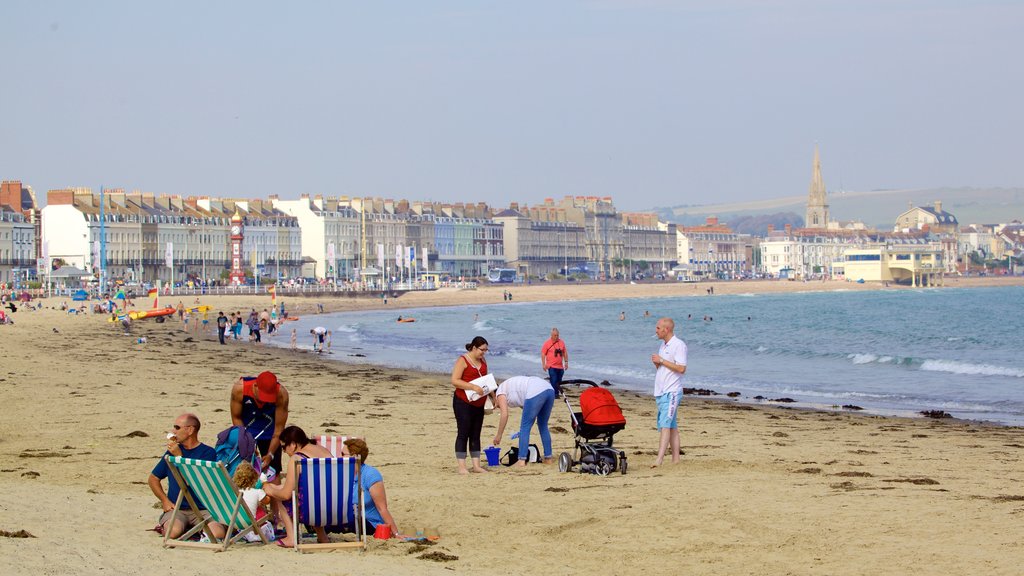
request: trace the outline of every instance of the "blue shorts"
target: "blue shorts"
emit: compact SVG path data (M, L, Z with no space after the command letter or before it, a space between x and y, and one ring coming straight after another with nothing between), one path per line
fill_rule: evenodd
M682 395L680 392L670 392L655 397L658 409L657 414L657 425L658 429L669 428L678 428L677 419L677 411Z

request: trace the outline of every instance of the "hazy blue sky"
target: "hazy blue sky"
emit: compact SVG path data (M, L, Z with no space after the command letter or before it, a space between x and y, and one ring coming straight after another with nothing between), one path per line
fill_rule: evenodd
M611 195L620 209L740 201L807 193L814 143L821 145L825 181L830 190L949 186L1019 186L1024 184L1024 1L793 0L606 1L117 2L4 1L1 6L0 179L22 179L44 197L46 190L65 186L118 187L161 193L222 196L375 195L444 201L528 202L567 195Z

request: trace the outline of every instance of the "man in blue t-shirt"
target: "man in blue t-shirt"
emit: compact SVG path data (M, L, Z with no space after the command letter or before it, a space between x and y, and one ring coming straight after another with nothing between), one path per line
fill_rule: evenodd
M167 450L152 471L148 479L149 487L161 503L163 513L158 521L169 538L177 538L188 529L198 524L202 518L209 518L210 514L204 509L192 511L186 498L182 500L181 509L171 526L171 520L175 504L181 491L177 482L170 473L169 466L164 459L165 455L180 456L194 459L216 461L217 457L215 449L198 441L198 435L201 425L198 417L190 413L184 413L177 418L167 441ZM226 526L212 521L208 526L217 538L222 538L226 531ZM161 481L166 478L168 482L168 488L165 494ZM192 498L197 498L193 491Z

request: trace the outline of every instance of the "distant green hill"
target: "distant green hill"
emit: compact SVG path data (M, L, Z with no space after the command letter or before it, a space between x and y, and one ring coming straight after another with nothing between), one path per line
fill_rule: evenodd
M931 206L937 200L942 202L942 208L956 216L961 225L976 223L1001 223L1024 219L1024 188L936 188L932 189L882 190L863 192L829 192L828 197L831 219L842 221L859 220L880 229L891 229L897 216L906 210L910 204L917 206ZM751 202L694 206L659 207L654 209L662 220L688 225L702 224L707 216L717 216L721 222L735 221L741 217L770 215L782 213L795 213L802 219L805 212L807 196L803 195Z

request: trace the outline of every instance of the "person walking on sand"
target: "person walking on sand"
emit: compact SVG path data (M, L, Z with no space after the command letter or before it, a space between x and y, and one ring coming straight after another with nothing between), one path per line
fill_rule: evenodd
M217 328L218 338L221 345L225 345L225 333L227 329L228 323L228 319L221 310L217 318Z
M487 340L477 335L471 342L465 345L467 353L460 356L454 365L451 375L451 384L455 388L452 403L457 426L457 434L455 444L455 453L460 474L470 473L466 465L467 451L472 463L472 472L487 472L480 464L480 436L485 414L484 407L487 397L481 387L471 382L476 379L489 373L484 356L489 348ZM468 390L481 395L476 401L470 401L467 395Z
M556 396L561 396L561 383L565 371L568 367L568 356L564 341L560 339L558 328L552 328L549 339L542 345L541 352L542 369L548 372L550 386L554 391Z
M656 322L655 334L662 342L658 352L650 357L656 369L654 391L657 407L657 425L660 434L659 451L653 467L660 466L663 462L667 448L671 447L671 461L678 464L680 457L680 439L677 420L677 410L682 397L682 377L687 367L687 345L674 335L674 322L671 318L663 317Z

